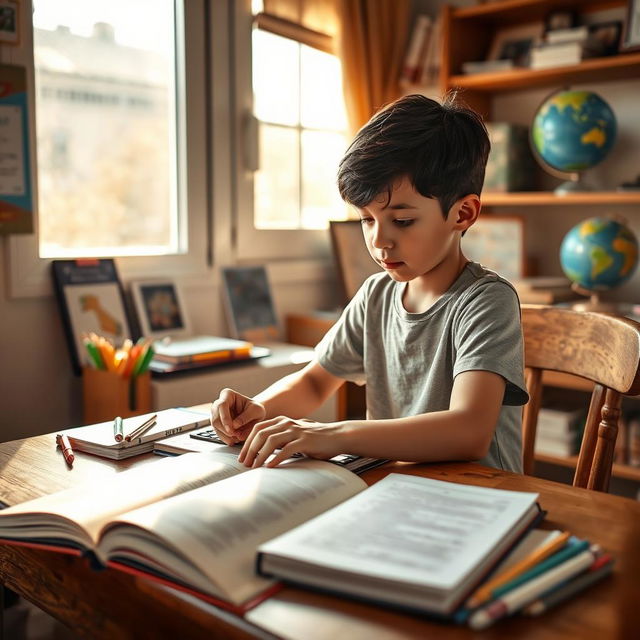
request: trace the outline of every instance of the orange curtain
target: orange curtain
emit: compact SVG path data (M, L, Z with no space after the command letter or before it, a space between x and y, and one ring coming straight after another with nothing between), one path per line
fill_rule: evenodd
M344 89L350 128L354 134L380 107L399 96L398 81L406 43L410 5L410 0L337 0L339 24L338 39L338 53L342 63Z

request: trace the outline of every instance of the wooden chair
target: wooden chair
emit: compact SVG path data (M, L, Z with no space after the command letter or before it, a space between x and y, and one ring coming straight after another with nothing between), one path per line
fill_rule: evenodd
M608 491L616 441L622 396L640 395L640 324L629 319L603 313L575 311L571 309L533 305L522 305L522 318L525 358L525 378L530 397L523 414L523 471L531 476L533 470L536 427L542 392L542 374L544 370L562 372L586 378L594 383L583 438L572 485L602 491Z

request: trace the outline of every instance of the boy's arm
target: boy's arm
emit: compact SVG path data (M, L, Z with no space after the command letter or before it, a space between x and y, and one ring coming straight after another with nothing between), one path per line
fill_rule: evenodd
M273 466L295 453L303 453L313 457L328 458L340 453L347 453L370 457L419 462L454 460L476 460L485 456L491 442L502 404L506 382L500 375L486 371L467 371L458 375L454 381L449 410L395 419L342 421L325 425L307 424L303 421L278 418L262 422L254 428L244 444L239 460L250 466L260 466L275 449L282 449L268 464Z

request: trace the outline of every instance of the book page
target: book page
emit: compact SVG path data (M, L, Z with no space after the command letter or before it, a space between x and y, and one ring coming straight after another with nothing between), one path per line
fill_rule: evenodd
M259 593L273 582L255 575L256 550L259 544L323 512L366 488L364 481L350 472L330 463L308 459L290 461L276 468L260 468L139 509L118 518L118 522L106 528L99 546L99 557L140 563L195 588L238 604Z
M0 537L28 539L52 537L67 538L90 548L96 542L99 529L107 522L119 514L170 496L177 495L198 487L224 479L247 470L245 466L237 462L237 455L219 452L205 453L190 453L174 458L162 458L156 462L116 474L106 480L102 477L98 483L67 490L16 505L0 512Z
M400 581L447 590L460 582L465 576L523 516L535 502L537 494L508 491L443 482L419 477L391 474L345 504L260 547L262 552L377 578Z

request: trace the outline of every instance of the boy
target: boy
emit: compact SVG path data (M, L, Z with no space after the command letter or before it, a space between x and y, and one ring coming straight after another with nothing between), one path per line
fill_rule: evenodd
M226 388L212 405L211 422L217 433L228 444L245 441L238 458L248 466L260 466L275 452L267 464L272 467L295 453L326 459L340 453L407 461L477 460L490 466L521 471L521 406L528 401L523 372L523 352L518 297L509 283L463 256L459 239L478 217L485 167L490 146L486 130L477 114L452 102L438 103L418 94L401 98L376 114L358 133L339 165L338 184L343 199L358 210L368 251L384 271L367 279L336 323L317 346L315 360L300 371L282 379L252 399ZM364 381L367 386L367 419L322 424L303 419L347 380Z

